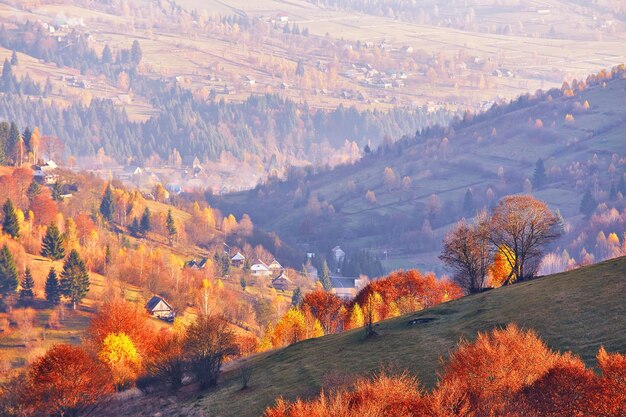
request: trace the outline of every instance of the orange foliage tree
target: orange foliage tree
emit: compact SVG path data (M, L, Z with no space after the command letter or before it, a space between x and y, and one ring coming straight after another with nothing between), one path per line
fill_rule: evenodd
M94 403L112 390L111 377L106 367L80 347L63 344L53 347L33 364L28 372L26 401L36 412L57 415L78 415L85 407Z
M333 293L321 289L317 289L312 292L306 294L300 307L304 311L308 310L313 316L319 320L326 334L334 333L343 329L343 316L340 311L343 305L340 299Z

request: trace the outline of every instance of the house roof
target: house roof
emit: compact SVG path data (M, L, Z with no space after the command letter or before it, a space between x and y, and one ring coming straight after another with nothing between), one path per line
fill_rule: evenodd
M271 280L273 285L276 282L283 281L283 282L285 281L290 283L291 281L288 277L284 271L278 275L278 276Z
M330 277L332 288L336 289L343 288L356 288L356 278L340 277L334 277Z
M275 258L270 264L268 267L271 269L275 269L274 268L278 269L282 268L282 266Z
M245 260L245 256L243 255L239 252L238 252L230 259L233 261L241 261Z
M154 295L146 304L146 308L147 310L152 311L159 305L159 303L163 302L168 309L172 311L172 308L166 300L161 297Z

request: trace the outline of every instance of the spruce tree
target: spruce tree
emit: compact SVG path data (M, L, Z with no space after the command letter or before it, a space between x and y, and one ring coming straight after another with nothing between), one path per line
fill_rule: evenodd
M106 189L102 198L99 210L105 220L112 221L115 210L111 185L109 184Z
M19 294L21 300L31 300L34 298L34 294L33 290L34 286L34 280L32 276L30 268L27 267L24 273L24 275L20 285L21 287Z
M45 287L45 292L46 300L53 305L58 305L60 302L61 293L60 292L60 285L57 276L56 271L53 266L50 270L46 280Z
M45 236L42 241L42 246L41 255L45 257L49 258L54 261L62 259L65 257L65 249L63 243L63 238L57 226L53 222L48 228Z
M473 194L471 188L468 188L465 195L464 200L463 207L463 211L466 216L470 216L475 213L474 212L474 207Z
M138 221L137 217L134 217L132 222L131 223L130 227L129 225L129 230L130 234L134 237L138 237L140 233L140 228L139 219Z
M73 249L70 253L65 262L61 276L60 284L61 294L70 299L74 310L76 310L76 305L88 294L90 283L90 278L85 264L77 251Z
M11 200L7 199L3 206L3 217L2 230L9 235L14 238L19 237L19 224L15 208Z
M546 172L544 162L542 158L539 158L536 163L533 175L533 179L532 183L535 189L540 189L545 185L546 179Z
M150 219L151 215L149 208L146 207L141 217L140 226L139 224L141 234L144 235L148 232L151 231L151 223Z
M136 39L132 44L131 49L131 60L133 64L137 65L141 62L142 58L142 51L139 43Z
M332 289L332 284L330 276L330 270L326 261L324 261L321 274L320 279L319 279L324 289L324 290L329 291Z
M5 296L13 293L17 290L18 284L18 274L16 265L12 254L7 245L5 244L0 251L0 294L5 295Z
M18 65L19 61L15 50L12 51L12 52L10 64L14 66Z
M298 287L293 291L291 303L293 307L299 307L300 304L302 300L302 292L300 287Z
M598 204L596 200L591 193L589 188L584 195L580 207L580 212L585 215L585 218L589 219L596 209Z
M171 245L173 241L174 236L177 234L177 231L171 208L170 210L169 208L166 222L168 237L169 235L170 245Z

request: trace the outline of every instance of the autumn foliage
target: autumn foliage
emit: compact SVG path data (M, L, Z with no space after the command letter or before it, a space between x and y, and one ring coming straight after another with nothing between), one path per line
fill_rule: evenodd
M468 417L497 416L523 417L622 416L626 405L626 356L619 354L609 354L602 348L598 355L599 375L586 367L580 359L569 353L561 354L549 350L534 332L520 329L513 324L504 329L497 329L489 333L479 334L475 342L462 341L444 365L438 384L431 393L425 393L414 378L405 373L396 376L381 374L371 379L360 379L351 387L344 387L334 392L322 392L319 397L310 401L298 400L292 404L278 398L276 405L266 410L265 417L372 416Z
M85 407L98 401L106 394L112 391L111 377L106 367L82 348L69 345L56 345L33 364L27 378L26 401L33 410L44 411L53 415L76 415Z

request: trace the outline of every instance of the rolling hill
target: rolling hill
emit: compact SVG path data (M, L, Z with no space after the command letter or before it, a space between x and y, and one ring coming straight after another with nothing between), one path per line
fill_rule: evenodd
M362 329L304 341L283 349L252 357L249 361L252 371L250 387L242 392L237 369L233 367L224 373L221 384L217 389L200 395L165 398L160 393L158 399L151 395L133 400L107 402L105 415L115 409L118 415L149 416L158 411L162 416L186 415L225 416L259 416L279 395L291 399L316 395L327 376L334 371L342 375L359 375L370 374L383 367L406 369L417 376L427 388L433 388L440 359L453 348L460 338L474 339L478 331L486 331L512 322L522 327L534 329L550 348L561 351L571 351L580 356L587 365L593 366L600 345L613 352L626 352L626 330L624 326L625 303L622 295L626 289L626 258L623 257L565 273L548 276L452 301L430 309L379 323L376 328L379 336L366 340ZM418 319L418 324L408 325L413 319Z
M214 197L211 202L228 212L249 213L257 225L276 232L285 240L306 249L323 253L338 244L352 252L367 249L384 258L383 253L388 255L387 269L418 267L442 272L437 261L441 239L450 225L462 217L472 217L478 208L494 206L503 195L525 192L547 202L553 210L558 210L574 231L580 222L579 204L586 190L591 189L600 201L607 198L610 187L619 183L624 167L620 160L626 152L623 133L626 126L626 109L621 105L626 87L626 79L616 79L578 92L571 96L552 97L551 92L522 96L513 103L476 116L474 120L430 134L408 138L364 156L358 163L320 172L297 172L284 182L271 182L252 191ZM541 157L544 161L546 176L545 184L533 184L535 164ZM560 246L561 251L576 237L566 235ZM465 208L465 199L469 189L471 194L470 211Z

